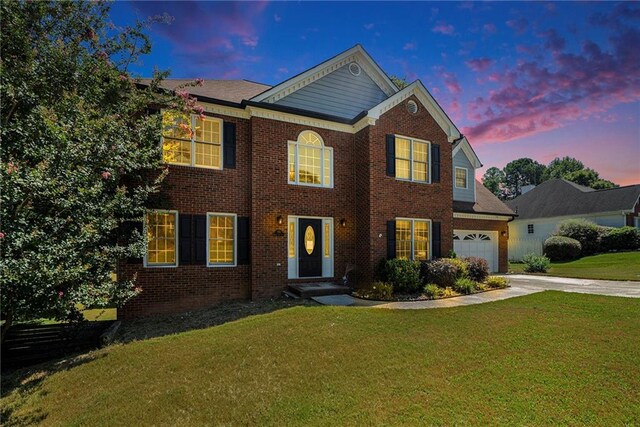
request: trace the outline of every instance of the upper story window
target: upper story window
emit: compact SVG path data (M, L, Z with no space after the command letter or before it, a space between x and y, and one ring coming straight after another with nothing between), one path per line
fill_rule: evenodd
M145 224L147 239L147 251L145 261L145 266L177 266L176 246L177 222L178 214L174 211L153 211L148 213L145 218Z
M430 142L424 141L411 138L395 136L395 175L397 179L401 179L419 182L430 183L429 155L430 149Z
M455 170L455 187L457 188L466 189L468 188L467 179L467 170L466 168L456 167Z
M298 137L297 141L289 141L288 146L288 183L294 184L324 187L333 187L333 149L330 147L325 147L322 139L317 133L310 131L302 131Z
M222 120L210 117L202 118L198 116L168 111L163 113L163 127L162 138L163 158L166 163L217 169L222 169Z

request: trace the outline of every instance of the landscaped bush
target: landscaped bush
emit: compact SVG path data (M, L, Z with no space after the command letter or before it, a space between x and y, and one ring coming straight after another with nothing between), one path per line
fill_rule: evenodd
M461 277L456 280L454 284L453 289L457 292L463 294L472 294L475 290L475 282L470 279L465 277Z
M463 259L466 264L467 270L467 274L470 279L476 282L484 282L489 275L489 267L487 262L484 258L472 257L468 257Z
M406 259L392 259L386 261L385 271L386 281L393 285L393 289L399 293L413 293L419 291L421 288L420 271L420 262Z
M600 250L600 227L593 222L582 219L572 219L561 222L555 235L567 237L577 240L581 245L581 251L582 255L588 255L596 253Z
M463 261L458 259L441 258L436 260L424 263L422 268L423 278L423 282L436 284L441 287L452 286L458 278L466 276L467 272L467 266Z
M550 267L550 259L544 256L540 256L533 254L528 254L523 257L523 262L525 265L524 272L547 272Z
M552 236L544 242L544 253L551 261L566 260L572 260L580 257L581 250L581 246L580 242L572 238L561 236Z
M505 277L497 276L489 276L485 283L489 288L499 289L506 288L508 285L508 281Z
M424 288L423 292L425 296L429 298L430 299L434 299L440 296L442 292L442 289L440 288L435 284L427 284Z
M601 245L604 250L634 250L640 248L640 229L633 227L626 226L621 228L608 228L601 238Z
M381 282L374 282L370 288L359 292L361 296L368 299L381 300L391 300L393 297L393 285L389 283Z

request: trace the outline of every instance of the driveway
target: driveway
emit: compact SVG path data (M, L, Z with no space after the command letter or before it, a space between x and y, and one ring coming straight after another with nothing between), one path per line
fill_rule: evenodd
M492 291L471 295L436 300L389 302L381 302L364 300L347 295L338 295L319 297L313 297L315 301L325 305L352 306L366 306L379 308L400 309L417 309L440 308L470 305L501 300L549 290L636 298L640 298L640 282L634 281L613 281L565 278L529 275L508 275L511 287L505 289Z

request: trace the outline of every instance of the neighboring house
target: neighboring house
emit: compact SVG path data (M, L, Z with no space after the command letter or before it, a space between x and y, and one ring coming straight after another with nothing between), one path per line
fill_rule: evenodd
M194 135L184 134L179 124L164 132L161 143L169 171L157 202L146 218L148 253L144 260L123 262L117 271L122 278L137 275L137 284L143 291L118 311L125 318L188 310L230 300L267 298L279 295L289 284L341 280L348 265L356 266L352 278L358 286L370 284L379 259L396 257L425 260L448 255L453 248L462 255L486 256L493 270L507 271L507 222L514 214L475 181L475 169L481 165L471 146L419 80L399 90L360 45L356 46L274 87L243 81L210 81L191 90L205 110L205 117L192 116L188 121L197 128ZM164 88L175 89L183 81L167 80Z
M554 179L545 182L512 200L505 202L518 215L517 219L509 223L509 251L511 259L518 260L528 253L542 254L544 241L557 229L558 224L567 219L582 218L603 226L614 227L632 226L640 227L639 215L640 211L640 184L603 190L596 190L562 179Z

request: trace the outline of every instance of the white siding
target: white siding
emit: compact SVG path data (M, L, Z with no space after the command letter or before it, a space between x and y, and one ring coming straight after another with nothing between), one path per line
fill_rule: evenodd
M386 95L362 68L360 75L355 76L350 73L347 64L335 71L275 102L275 104L351 119L363 111L368 110L386 99Z
M475 193L474 189L475 183L475 171L471 163L468 158L462 150L459 150L453 158L453 199L457 201L475 202ZM455 167L461 167L467 169L467 189L456 188L455 183Z

